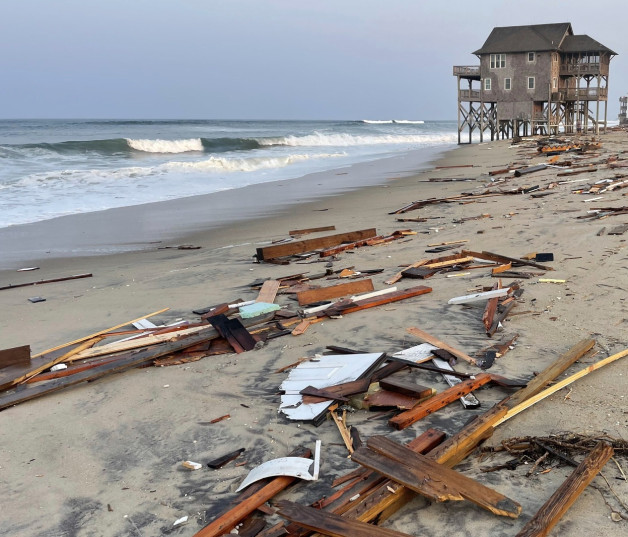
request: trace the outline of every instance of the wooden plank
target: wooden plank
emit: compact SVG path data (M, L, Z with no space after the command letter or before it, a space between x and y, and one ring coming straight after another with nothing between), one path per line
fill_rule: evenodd
M432 336L426 332L416 327L412 327L407 329L408 332L424 341L449 352L458 358L466 361L474 365L478 365L476 359L454 348Z
M601 470L614 453L613 447L601 441L580 464L515 537L543 537L548 535L551 530L573 504L584 490Z
M333 231L337 228L333 225L329 226L323 226L319 227L309 228L294 230L289 231L289 236L309 234L312 233L328 231Z
M13 366L28 367L31 361L31 354L30 345L26 345L22 346L0 350L0 369Z
M433 392L432 388L427 387L402 379L389 377L379 381L380 387L386 390L394 391L406 395L420 399L431 396Z
M347 314L382 305L391 303L431 292L433 288L423 286L414 287L365 300L359 300L347 305L336 308L332 307L320 313L326 315Z
M84 342L85 341L90 340L100 335L116 330L120 328L142 320L162 313L168 310L170 308L165 308L143 316L100 331L67 343L62 344L34 355L31 358L35 358L72 345ZM47 367L43 367L42 372Z
M58 278L41 280L37 281L19 284L12 284L0 287L0 291L5 290L29 286L34 286L38 285L71 280L92 277L92 273L85 273L81 274Z
M143 364L161 356L186 348L217 336L217 332L210 327L204 332L190 334L174 341L168 341L141 349L135 349L128 351L118 360L103 364L98 367L68 377L52 380L44 384L28 385L20 386L10 393L0 396L0 410L19 403L33 399L40 396L55 392L82 382L95 380L109 374L121 372Z
M379 236L372 237L368 239L364 239L357 241L349 243L344 243L340 245L325 249L320 252L320 257L325 257L332 256L345 251L354 249L359 247L376 244L374 241L394 240L397 237L389 237L387 238L381 235L377 235Z
M385 528L384 528L352 520L348 520L338 515L330 513L284 500L277 503L278 511L278 515L291 521L302 527L333 537L410 537L406 534Z
M240 448L236 450L218 458L211 461L207 463L207 466L213 469L217 469L221 467L235 459L242 453L245 451L245 448Z
M623 235L627 230L628 232L628 224L623 224L610 229L607 233L607 235Z
M24 383L24 382L45 370L59 363L63 362L70 357L100 341L101 335L91 340L84 341L73 349L53 359L48 358L45 356L31 360L30 365L26 367L20 366L14 366L0 370L0 390L4 390L13 386Z
M438 262L430 263L424 265L425 268L438 269L447 267L455 265L464 264L472 262L474 258L469 256L465 257L459 256L455 259Z
M261 261L310 251L339 245L345 242L354 242L363 239L374 237L378 234L375 228L367 229L327 236L318 238L299 241L279 245L257 248L257 258Z
M404 429L419 420L447 405L463 396L484 385L492 381L491 376L485 373L481 373L474 379L468 379L433 396L424 402L407 411L397 415L389 420L389 425L399 430Z
M519 413L577 380L611 363L628 355L628 349L606 358L581 370L546 389L527 399L514 407L510 408L508 412L496 425L498 425L513 417Z
M267 484L257 490L252 494L247 494L246 491L241 495L247 498L237 504L231 509L227 510L217 517L209 524L193 535L196 537L218 537L224 534L228 534L236 525L260 506L293 483L297 478L289 476L280 476L273 479ZM291 454L290 456L303 456L308 457L312 454L307 450L300 450Z
M512 267L512 262L508 262L510 263L503 264L496 267L492 268L492 274L497 274L510 270Z
M254 300L257 302L274 303L276 295L278 291L280 284L279 280L268 280L263 283L257 298Z
M306 305L312 303L339 297L360 293L366 293L374 290L372 279L363 279L321 288L313 289L302 291L297 293L297 298L299 305Z
M478 258L497 262L501 264L512 263L523 265L531 266L545 270L554 270L552 267L540 264L527 260L502 255L485 251L481 252L476 252L464 250L460 253Z
M367 394L360 406L372 410L378 408L396 408L400 410L408 410L414 407L422 401L431 396L433 392L431 389L429 394L421 398L402 394L397 392L380 389L373 393Z
M530 380L527 387L523 388L512 395L509 399L507 403L510 408L514 407L538 393L547 386L574 363L590 351L595 346L595 340L591 339L583 339L560 356L555 360L540 373Z
M494 490L460 473L450 469L383 436L374 436L369 439L367 444L369 449L384 456L397 464L406 466L419 476L419 482L425 481L436 482L446 490L448 494L469 500L479 506L492 512L497 515L517 518L521 511L521 506L517 503ZM424 485L411 482L402 484L420 493ZM394 476L387 476L392 479L399 482Z

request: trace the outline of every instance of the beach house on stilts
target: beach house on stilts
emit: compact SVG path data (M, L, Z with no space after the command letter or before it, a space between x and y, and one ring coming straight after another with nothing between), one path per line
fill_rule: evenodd
M503 27L495 27L481 48L472 53L480 59L480 66L453 66L453 75L457 77L458 89L458 143L471 143L476 132L481 142L490 136L490 140L535 134L570 133L582 130L600 134L600 127L606 132L608 86L610 61L616 53L587 35L574 35L570 22L549 24ZM468 132L468 140L463 140L464 132Z

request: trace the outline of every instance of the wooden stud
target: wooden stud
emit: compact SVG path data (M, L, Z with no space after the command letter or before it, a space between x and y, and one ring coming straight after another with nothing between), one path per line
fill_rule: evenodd
M407 329L408 332L424 341L449 352L458 358L466 361L474 365L478 365L476 359L454 348L432 336L426 332L416 327L412 327Z

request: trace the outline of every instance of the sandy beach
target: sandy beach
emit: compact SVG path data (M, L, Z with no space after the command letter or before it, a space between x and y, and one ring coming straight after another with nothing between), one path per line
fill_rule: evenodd
M576 194L572 190L622 172L601 164L590 173L562 178L553 167L517 178L510 174L491 177L488 172L516 163L525 166L548 162L548 157L536 153L535 141L514 145L508 140L457 147L418 172L419 158L380 160L321 175L328 182L341 173L349 175L346 187L325 189L324 197L281 183L261 185L223 196L241 196L243 213L228 221L233 199L212 207L211 218L201 220L208 198L200 197L146 206L137 221L131 208L50 221L23 235L0 231L3 253L1 286L92 272L89 278L1 291L0 349L29 344L34 353L166 307L170 310L152 319L156 324L198 319L192 310L257 297L249 285L254 280L353 267L357 271L384 269L371 277L376 290L386 288L384 281L409 264L435 254L424 254L428 244L464 240L464 249L521 257L531 252L553 252L553 270L544 276L565 283L543 283L536 277L520 281L523 294L495 339L518 333L515 347L496 361L490 371L510 378L529 379L583 338L595 338L597 353L572 366L560 379L600 359L626 349L626 238L606 232L628 221L625 215L599 220L577 219L596 207L626 206L623 188L598 195ZM396 284L401 288L429 284L431 293L312 325L303 335L270 339L262 348L244 353L212 356L184 365L135 369L30 401L0 412L0 494L0 536L193 535L229 505L246 474L261 463L323 440L320 480L298 483L278 496L307 505L333 493L332 480L356 468L332 420L318 426L288 421L279 411L278 387L287 375L274 370L323 352L328 344L389 354L422 343L405 330L415 325L471 355L490 344L481 321L484 304L447 305L449 299L495 283L488 270L471 270L469 275L449 278L441 273L421 282L405 278ZM480 468L504 462L505 456L480 459L476 452L455 468L521 503L519 519L499 518L467 502L431 503L417 497L383 524L411 535L514 536L572 471L564 466L527 476L529 465L484 474ZM487 445L497 445L509 438L570 432L628 439L628 357L598 370L499 426ZM628 494L626 453L617 455L603 470L617 497L598 476L553 530L552 535L626 535ZM335 261L311 259L285 266L254 262L255 249L288 237L288 230L333 225L339 233L375 227L382 236L403 229L418 232L402 239L340 253ZM475 392L482 407L469 411L454 403L400 432L364 409L349 413L348 420L364 438L381 434L405 443L432 426L454 435L471 417L482 414L513 391L491 385ZM416 200L553 184L549 195L535 198L529 193L480 198L467 202L435 204L399 216L388 214ZM619 130L600 136L602 146L590 160L598 162L625 152L627 132ZM216 471L204 463L240 446L247 449L239 459ZM408 376L441 392L447 386L438 374L415 370ZM115 249L131 249L110 255L83 255L111 251L111 235L99 238L91 232L113 223ZM60 258L45 254L50 237L71 237L57 246ZM193 472L180 465L187 459L205 465ZM296 306L289 295L277 295L280 306ZM480 370L460 361L458 370L475 374ZM273 200L273 214L261 210L264 200ZM170 248L184 243L201 247L192 251ZM399 222L399 217L427 218L426 222ZM188 515L188 524L173 527L173 521ZM39 271L15 272L24 266L39 266ZM367 187L352 189L363 174ZM228 414L231 418L212 424L210 420ZM29 303L33 296L45 297L45 302ZM613 521L611 512L619 513L624 520ZM130 228L139 233L124 238Z

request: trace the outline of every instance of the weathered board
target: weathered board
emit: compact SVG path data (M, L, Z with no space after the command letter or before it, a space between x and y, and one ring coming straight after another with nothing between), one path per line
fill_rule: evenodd
M259 248L256 249L258 261L267 260L279 257L289 256L295 254L307 252L318 249L327 248L341 244L344 242L354 242L359 240L373 237L377 235L376 228L367 229L331 235L323 237L292 242L284 244Z

